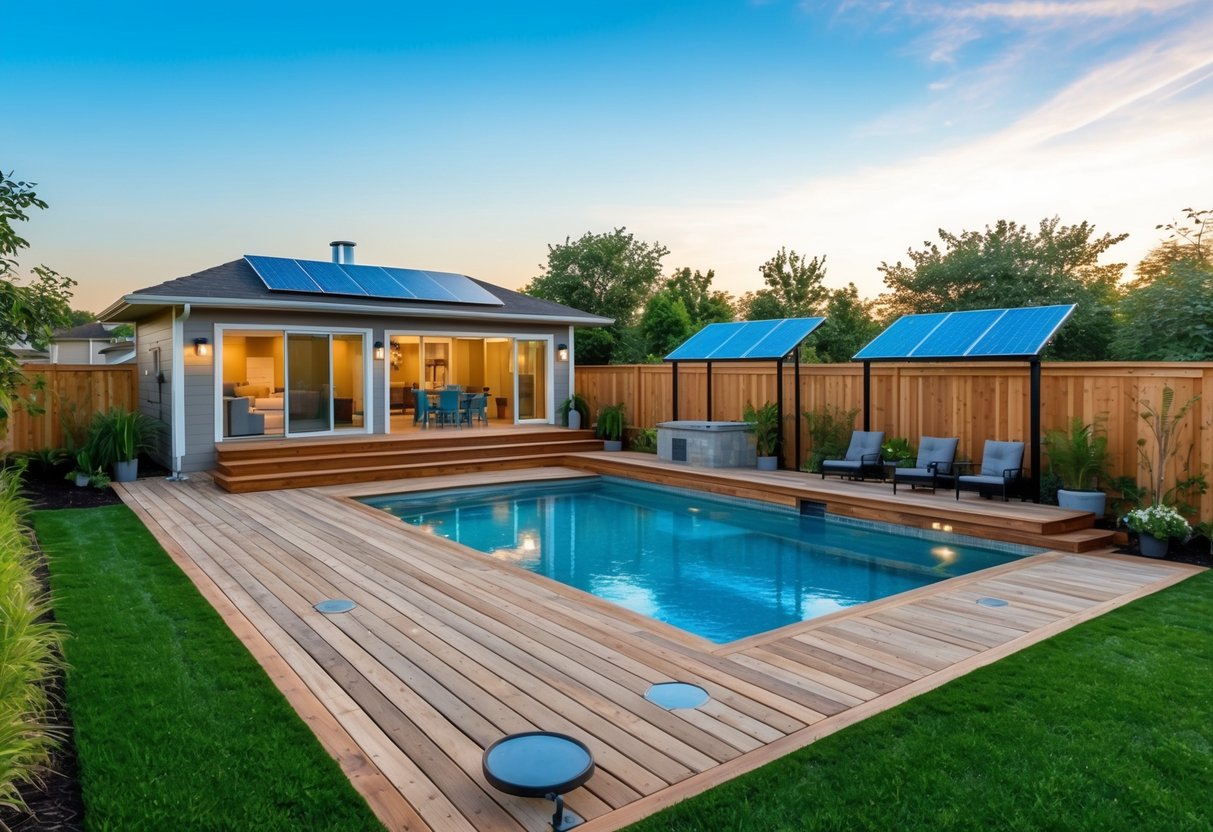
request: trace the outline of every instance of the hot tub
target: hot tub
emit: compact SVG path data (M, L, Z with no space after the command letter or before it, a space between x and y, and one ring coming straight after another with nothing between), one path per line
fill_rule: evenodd
M747 422L679 420L657 424L657 444L658 456L661 460L701 467L754 467L756 460L755 446L751 437L751 426Z

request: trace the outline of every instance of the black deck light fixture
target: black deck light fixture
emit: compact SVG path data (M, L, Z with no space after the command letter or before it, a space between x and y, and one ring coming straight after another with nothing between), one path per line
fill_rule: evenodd
M385 349L383 341L375 341L373 347L373 352L374 360L380 361L385 359Z
M210 349L209 340L203 337L193 339L195 353L197 357L206 357L210 355Z
M567 344L562 343L557 345L557 358L561 361L567 361L569 358L569 349Z

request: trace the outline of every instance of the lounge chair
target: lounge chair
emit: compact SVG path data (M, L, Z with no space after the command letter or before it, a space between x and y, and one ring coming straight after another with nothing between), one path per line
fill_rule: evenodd
M822 479L829 473L845 477L862 479L869 475L876 476L883 480L886 476L881 449L885 433L877 431L854 431L844 459L836 460L823 460L821 464Z
M956 499L959 500L961 490L976 490L983 496L989 498L995 493L1001 493L1004 502L1008 501L1008 495L1018 487L1023 475L1022 465L1025 445L1019 441L1002 441L986 440L979 474L958 474L961 466L975 463L956 463L958 473L955 478L956 490Z
M930 487L933 493L939 485L952 485L952 467L959 438L946 438L923 436L920 441L915 467L893 469L893 491L896 495L898 483L909 483L911 487L918 486Z

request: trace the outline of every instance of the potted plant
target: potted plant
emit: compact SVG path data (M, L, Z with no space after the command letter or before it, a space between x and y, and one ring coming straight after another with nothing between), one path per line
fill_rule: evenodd
M1101 479L1107 476L1107 465L1109 456L1107 435L1103 433L1100 419L1086 425L1080 417L1073 417L1068 430L1052 430L1047 432L1043 442L1048 454L1050 469L1060 478L1061 484L1057 491L1058 504L1064 508L1091 512L1098 518L1103 517L1106 510L1106 493L1098 487Z
M914 467L915 457L915 451L906 437L894 437L885 441L881 446L881 456L888 463L894 464L898 467L909 468Z
M84 487L89 485L94 468L87 448L82 448L76 453L75 460L75 467L67 474L65 478L70 481L74 481L77 487Z
M605 406L600 410L596 427L596 435L604 440L604 449L608 451L622 451L622 441L625 425L625 403L618 404Z
M588 405L584 397L577 393L572 393L562 404L559 409L562 423L574 430L580 429L582 425L588 423L590 415Z
M161 430L161 424L140 412L126 410L120 407L114 407L95 417L91 425L89 446L99 467L112 466L114 481L121 482L133 481L137 476L139 453L151 449Z
M1153 557L1162 557L1166 555L1171 538L1183 539L1190 533L1190 528L1185 518L1173 507L1163 504L1155 504L1150 506L1129 511L1124 518L1125 525L1132 531L1139 535L1139 544L1142 555Z
M778 466L778 459L775 455L779 438L779 413L777 404L769 401L757 408L747 401L743 413L743 421L749 423L756 447L757 459L757 469L762 470L776 470Z

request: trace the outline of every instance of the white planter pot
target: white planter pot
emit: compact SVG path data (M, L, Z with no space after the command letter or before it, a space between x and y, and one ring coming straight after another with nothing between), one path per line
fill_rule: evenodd
M759 456L757 458L756 465L758 470L769 471L777 470L778 466L778 457L772 456Z
M569 429L574 430L580 429L582 424L581 415L579 411L575 409L570 409L568 412L568 425Z
M138 458L130 460L117 462L113 463L113 480L116 482L130 482L137 479L138 465Z
M1106 494L1101 491L1079 491L1063 489L1058 489L1057 496L1059 506L1068 509L1093 513L1098 518L1102 518L1106 510Z
M604 451L622 451L623 444L621 440L604 440Z

